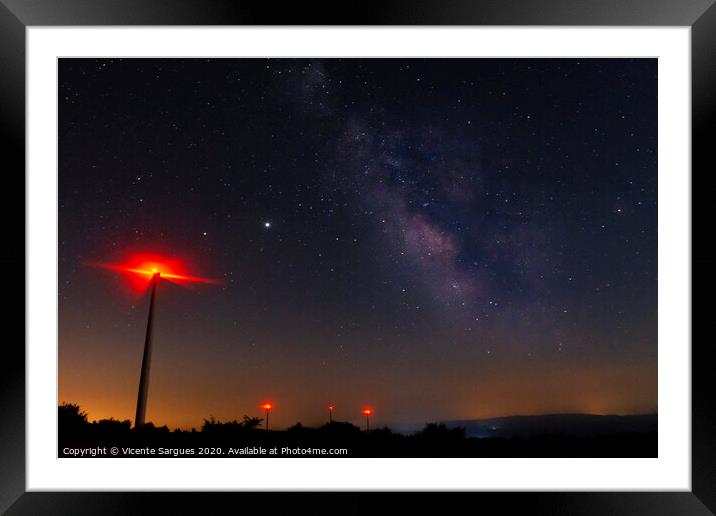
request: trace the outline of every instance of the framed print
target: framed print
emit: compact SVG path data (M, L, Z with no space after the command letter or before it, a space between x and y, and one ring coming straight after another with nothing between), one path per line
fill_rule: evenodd
M253 491L468 491L478 503L555 513L709 514L714 508L713 421L704 344L691 337L691 168L705 168L713 106L716 8L708 1L678 5L635 1L605 8L600 2L456 3L445 9L434 2L361 4L351 16L312 8L276 12L247 3L92 3L27 3L7 1L2 5L3 123L10 175L25 192L24 245L10 246L4 262L12 282L24 274L25 339L13 341L4 367L3 508L10 514L99 512L121 514L155 501L171 512L198 512L216 490L238 503L264 502Z

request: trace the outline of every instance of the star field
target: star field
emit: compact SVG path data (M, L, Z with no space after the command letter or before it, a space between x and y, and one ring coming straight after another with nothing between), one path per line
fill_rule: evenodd
M172 425L196 426L209 414L229 418L254 413L265 398L276 401L276 424L320 421L326 404L336 402L336 416L360 420L360 403L372 403L381 422L399 425L428 420L553 412L635 413L656 411L657 279L657 62L647 59L60 59L59 71L60 398L87 406L91 416L132 414L146 314L146 298L122 290L121 280L83 265L89 261L120 261L128 252L149 250L186 259L195 273L222 279L221 287L160 287L148 419Z

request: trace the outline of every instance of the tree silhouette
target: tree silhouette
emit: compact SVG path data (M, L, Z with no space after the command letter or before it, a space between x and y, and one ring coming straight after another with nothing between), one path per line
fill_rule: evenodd
M87 423L87 413L81 410L80 406L76 404L64 402L58 407L58 417L62 418L64 423L73 420L79 423Z
M249 429L254 429L258 427L263 422L263 418L254 417L250 417L244 414L243 421L242 425L243 423L244 428Z
M66 432L72 434L77 434L85 432L89 425L86 412L83 412L77 404L63 402L58 408L58 428L60 432Z

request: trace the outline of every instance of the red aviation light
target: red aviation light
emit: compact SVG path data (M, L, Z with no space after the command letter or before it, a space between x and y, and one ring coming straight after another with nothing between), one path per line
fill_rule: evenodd
M151 257L139 255L131 257L123 264L101 263L90 263L89 265L100 268L117 271L126 274L131 286L136 290L144 291L156 274L161 278L179 284L191 283L222 284L219 280L191 275L185 272L183 265L176 260L165 259L157 257Z

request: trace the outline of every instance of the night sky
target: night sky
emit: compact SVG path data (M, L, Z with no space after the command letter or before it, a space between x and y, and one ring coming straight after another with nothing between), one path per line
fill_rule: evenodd
M323 424L327 405L335 404L335 418L360 423L363 406L374 407L374 424L398 428L439 420L567 412L604 414L653 413L657 411L657 60L644 59L60 59L59 66L59 401L79 403L93 418L134 419L149 297L125 274L91 266L98 263L122 264L147 256L179 260L183 272L221 280L221 285L159 283L147 420L162 425L199 428L204 418L241 419L244 414L261 416L260 403L273 401L272 426Z

